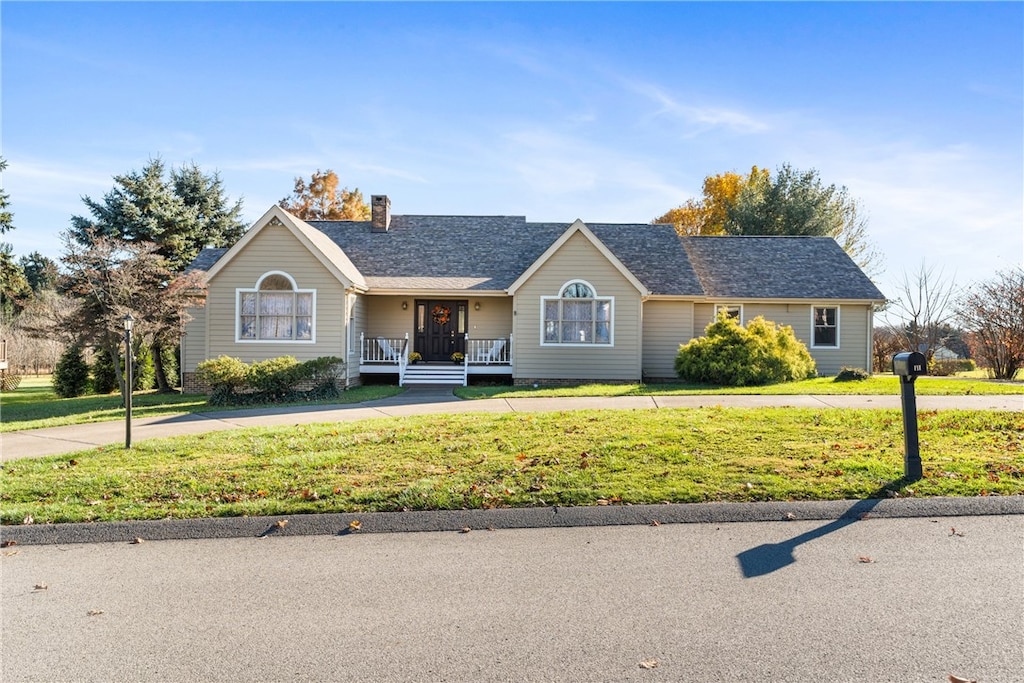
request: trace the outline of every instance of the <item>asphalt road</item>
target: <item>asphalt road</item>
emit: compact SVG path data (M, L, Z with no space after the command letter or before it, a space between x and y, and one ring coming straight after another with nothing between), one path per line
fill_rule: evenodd
M950 674L987 683L1024 681L1024 515L883 518L484 530L441 532L290 536L12 546L2 550L2 681L396 681L876 681L946 682Z

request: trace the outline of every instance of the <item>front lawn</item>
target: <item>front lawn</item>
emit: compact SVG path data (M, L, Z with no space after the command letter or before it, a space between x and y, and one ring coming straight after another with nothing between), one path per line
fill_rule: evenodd
M535 388L531 386L471 386L457 389L455 394L466 399L507 397L524 395L548 397L595 396L735 394L750 395L900 395L899 379L891 375L875 375L868 379L860 381L837 382L831 377L823 377L802 381L754 387L724 387L678 383L636 384L587 384L570 387ZM933 377L921 377L916 380L915 390L918 395L1024 395L1024 382L1010 382L979 379Z
M20 524L30 516L35 523L313 513L675 502L852 499L889 495L931 496L1021 495L1024 491L1024 413L982 411L925 411L920 414L920 441L926 479L912 484L902 482L902 425L900 411L772 408L756 409L705 408L684 410L577 411L552 413L431 415L278 428L262 428L144 441L129 451L119 447L84 451L74 455L11 461L0 472L0 518L4 524Z
M53 393L49 377L25 378L18 390L0 393L0 433L5 432L124 419L125 413L120 394L90 395L65 399L59 398ZM230 410L231 407L208 405L204 395L173 393L164 394L149 391L133 393L133 418L166 416L176 414ZM335 399L304 403L310 405L356 403L401 393L399 387L378 386L352 388Z

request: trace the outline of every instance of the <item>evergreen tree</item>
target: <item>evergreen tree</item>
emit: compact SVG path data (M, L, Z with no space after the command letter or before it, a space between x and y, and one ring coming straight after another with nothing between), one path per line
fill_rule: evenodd
M63 398L70 398L80 396L87 392L89 384L89 368L83 358L81 345L76 344L68 347L56 365L53 377L53 388L57 396Z

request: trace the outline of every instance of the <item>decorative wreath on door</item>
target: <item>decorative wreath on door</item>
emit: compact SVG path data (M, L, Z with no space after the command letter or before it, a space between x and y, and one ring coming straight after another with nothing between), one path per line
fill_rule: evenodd
M450 319L450 308L442 305L437 305L432 310L432 316L434 323L440 326L446 325Z

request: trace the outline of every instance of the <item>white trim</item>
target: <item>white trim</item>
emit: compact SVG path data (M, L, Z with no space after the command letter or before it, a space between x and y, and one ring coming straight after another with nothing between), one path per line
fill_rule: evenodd
M834 350L840 349L840 336L841 326L840 322L841 308L839 304L830 303L826 304L818 303L812 303L810 306L810 328L809 333L811 349ZM814 317L816 308L834 308L836 313L835 318L835 337L836 341L835 345L815 345L815 321Z
M615 312L615 296L600 296L594 286L585 280L578 278L567 280L558 290L559 294L555 296L540 296L540 310L539 343L540 347L559 348L614 348ZM609 302L608 335L609 339L607 343L591 342L576 343L572 342L551 342L546 340L545 329L547 321L545 317L545 304L549 301L576 301ZM567 298L562 296L566 288L573 284L582 284L589 288L593 295L593 298ZM591 321L596 324L597 320ZM561 329L558 334L561 336Z
M515 280L507 289L508 294L513 295L577 232L584 236L642 296L650 296L650 292L636 277L581 220L577 219L562 235Z
M259 277L254 288L236 288L233 310L234 314L235 338L235 343L246 344L300 344L304 345L316 343L317 315L317 289L300 289L295 280L290 274L284 271L273 270L266 272ZM290 291L293 295L304 294L311 294L310 339L277 339L241 338L241 325L240 298L243 293L257 293L256 305L258 310L258 292L272 290L261 290L260 286L266 278L275 275L284 276L293 287ZM278 290L283 292L288 290Z

